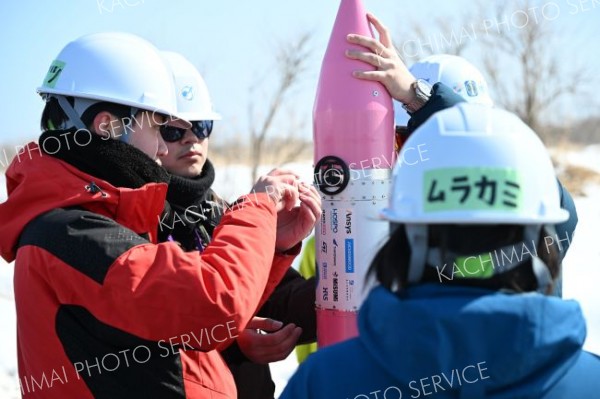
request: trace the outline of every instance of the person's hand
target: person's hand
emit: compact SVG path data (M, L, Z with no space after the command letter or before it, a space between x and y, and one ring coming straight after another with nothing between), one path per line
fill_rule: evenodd
M370 37L354 34L350 34L346 37L348 42L362 46L371 51L362 51L353 49L347 50L346 55L349 58L363 61L377 68L372 71L367 70L354 71L353 76L366 80L377 81L383 84L393 98L405 104L411 103L416 97L411 85L416 79L410 72L404 63L400 58L393 45L389 31L373 14L367 14L368 21L375 27L379 35L379 40Z
M283 210L278 213L276 239L275 247L277 252L283 252L291 248L309 235L313 228L321 213L321 200L319 194L314 186L310 186L304 183L299 183L298 188L300 204L289 210Z
M289 324L282 328L282 322L266 318L254 317L240 334L237 338L238 345L243 354L249 359L255 363L264 364L285 359L292 351L295 347L296 343L302 332L301 328L297 327L293 324ZM265 334L258 330L268 332Z
M299 198L298 183L299 185L299 176L290 171L281 169L274 169L266 175L259 178L250 192L258 193L263 192L267 194L274 203L278 212L285 209L289 210L293 209Z

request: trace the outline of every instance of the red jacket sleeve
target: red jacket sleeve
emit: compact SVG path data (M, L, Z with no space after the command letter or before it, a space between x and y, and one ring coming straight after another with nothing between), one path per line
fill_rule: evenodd
M289 266L292 257L277 257L273 259L276 229L276 213L272 202L264 195L259 194L241 204L237 205L223 217L222 223L215 233L213 243L201 254L197 252L185 252L174 243L144 244L135 246L120 255L110 267L102 284L90 279L75 276L77 271L68 267L51 267L46 278L56 291L58 302L84 306L103 322L148 340L177 342L184 337L197 336L216 330L222 336L226 334L233 339L253 316L264 297L281 279ZM189 345L202 350L218 348L225 343L205 339L201 342L192 339Z
M262 297L261 298L257 307L257 312L269 299L277 287L284 277L289 271L295 257L300 253L301 247L301 242L284 254L275 254L273 259L272 268L272 272Z

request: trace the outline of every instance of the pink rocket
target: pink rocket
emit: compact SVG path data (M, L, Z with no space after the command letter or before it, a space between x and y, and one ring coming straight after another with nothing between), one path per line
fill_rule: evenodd
M357 311L366 294L365 275L371 260L389 230L387 224L374 220L373 216L386 205L394 156L394 123L392 99L381 83L357 79L351 75L354 70L374 69L364 62L346 58L345 51L352 48L365 49L347 42L347 34L354 33L373 37L361 0L342 0L322 65L313 114L313 125L315 149L315 181L322 194L323 212L316 229L317 289L317 307L318 345L322 347L357 335L356 319Z

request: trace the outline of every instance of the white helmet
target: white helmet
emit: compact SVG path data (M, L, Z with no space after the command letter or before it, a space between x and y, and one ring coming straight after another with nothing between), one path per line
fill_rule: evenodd
M538 136L516 116L506 111L477 104L461 103L453 107L436 113L410 136L400 155L403 160L403 152L416 147L426 147L425 158L415 164L407 165L397 162L393 175L393 184L389 207L382 211L383 218L403 225L411 251L408 269L408 283L420 283L427 265L436 268L441 283L443 279L452 280L457 275L461 278L487 278L512 270L530 259L539 292L545 292L552 281L551 273L535 252L540 240L542 228L552 231L553 225L567 220L570 214L560 207L559 189L550 158ZM493 250L497 257L492 261L492 252L481 254L464 254L443 248L429 246L428 229L431 224L458 225L523 225L523 241ZM510 259L499 258L498 253L510 253ZM512 253L517 247L520 254L513 259Z
M459 56L444 54L432 55L412 65L409 71L418 79L422 79L432 84L440 82L451 88L468 102L473 103L477 103L489 106L493 106L493 102L489 94L488 86L482 74L475 66L465 59ZM406 126L410 117L400 104L396 100L394 106L396 125L401 126Z
M462 103L454 107L436 113L412 134L398 157L403 160L403 152L418 146L426 148L424 161L409 166L398 161L393 173L393 186L389 207L381 212L384 219L395 222L417 224L516 224L520 225L558 223L568 219L568 212L560 208L560 194L552 163L544 146L536 134L516 116L506 111L476 104Z
M184 126L190 125L177 111L175 89L169 72L158 51L151 43L135 35L124 33L107 32L87 35L79 38L66 45L52 63L42 85L36 90L44 97L56 96L70 119L74 119L73 111L80 116L85 109L94 103L104 101L129 106L136 110L147 110L169 116ZM64 95L75 97L76 103L73 110L64 99Z
M428 57L414 64L410 69L411 73L417 78L426 80L432 84L440 82L451 88L458 94L462 96L467 102L483 104L488 106L492 106L493 102L490 97L487 83L482 74L476 67L464 58L459 56L444 54L436 54Z
M178 112L182 115L184 119L191 121L208 120L220 120L221 116L214 111L207 86L201 75L191 62L178 53L167 51L162 51L161 54L166 64L170 69L176 90L177 106Z

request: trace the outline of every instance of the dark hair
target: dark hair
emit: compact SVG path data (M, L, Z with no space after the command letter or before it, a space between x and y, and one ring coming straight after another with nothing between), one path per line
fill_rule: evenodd
M517 225L502 225L490 226L468 225L429 225L428 230L428 246L440 248L442 253L449 251L466 254L481 254L514 244L519 245L523 239L524 227ZM383 286L392 291L400 291L408 286L408 273L411 250L404 225L398 226L374 257L367 274L367 279L374 278ZM427 282L454 285L472 286L497 290L506 289L522 292L536 291L538 287L530 258L515 268L488 278L458 278L440 281L439 274L435 267L426 267L421 283ZM553 279L559 275L560 268L559 253L555 246L546 247L544 237L549 235L543 227L540 232L536 250L538 256L548 268ZM547 293L553 291L550 286Z
M107 102L99 102L89 107L81 116L81 120L86 127L91 128L93 121L97 114L103 111L107 111L120 119L130 116L131 107L123 105ZM65 123L68 119L68 118L55 97L50 97L47 101L42 113L40 126L42 131L52 130L49 122L57 129ZM74 104L74 98L69 96L67 99L72 107Z
M55 129L62 125L68 119L66 115L60 106L57 99L55 97L51 97L45 101L46 103L42 113L40 125L42 131L51 130L51 123ZM73 97L67 97L67 99L72 106L74 102Z

